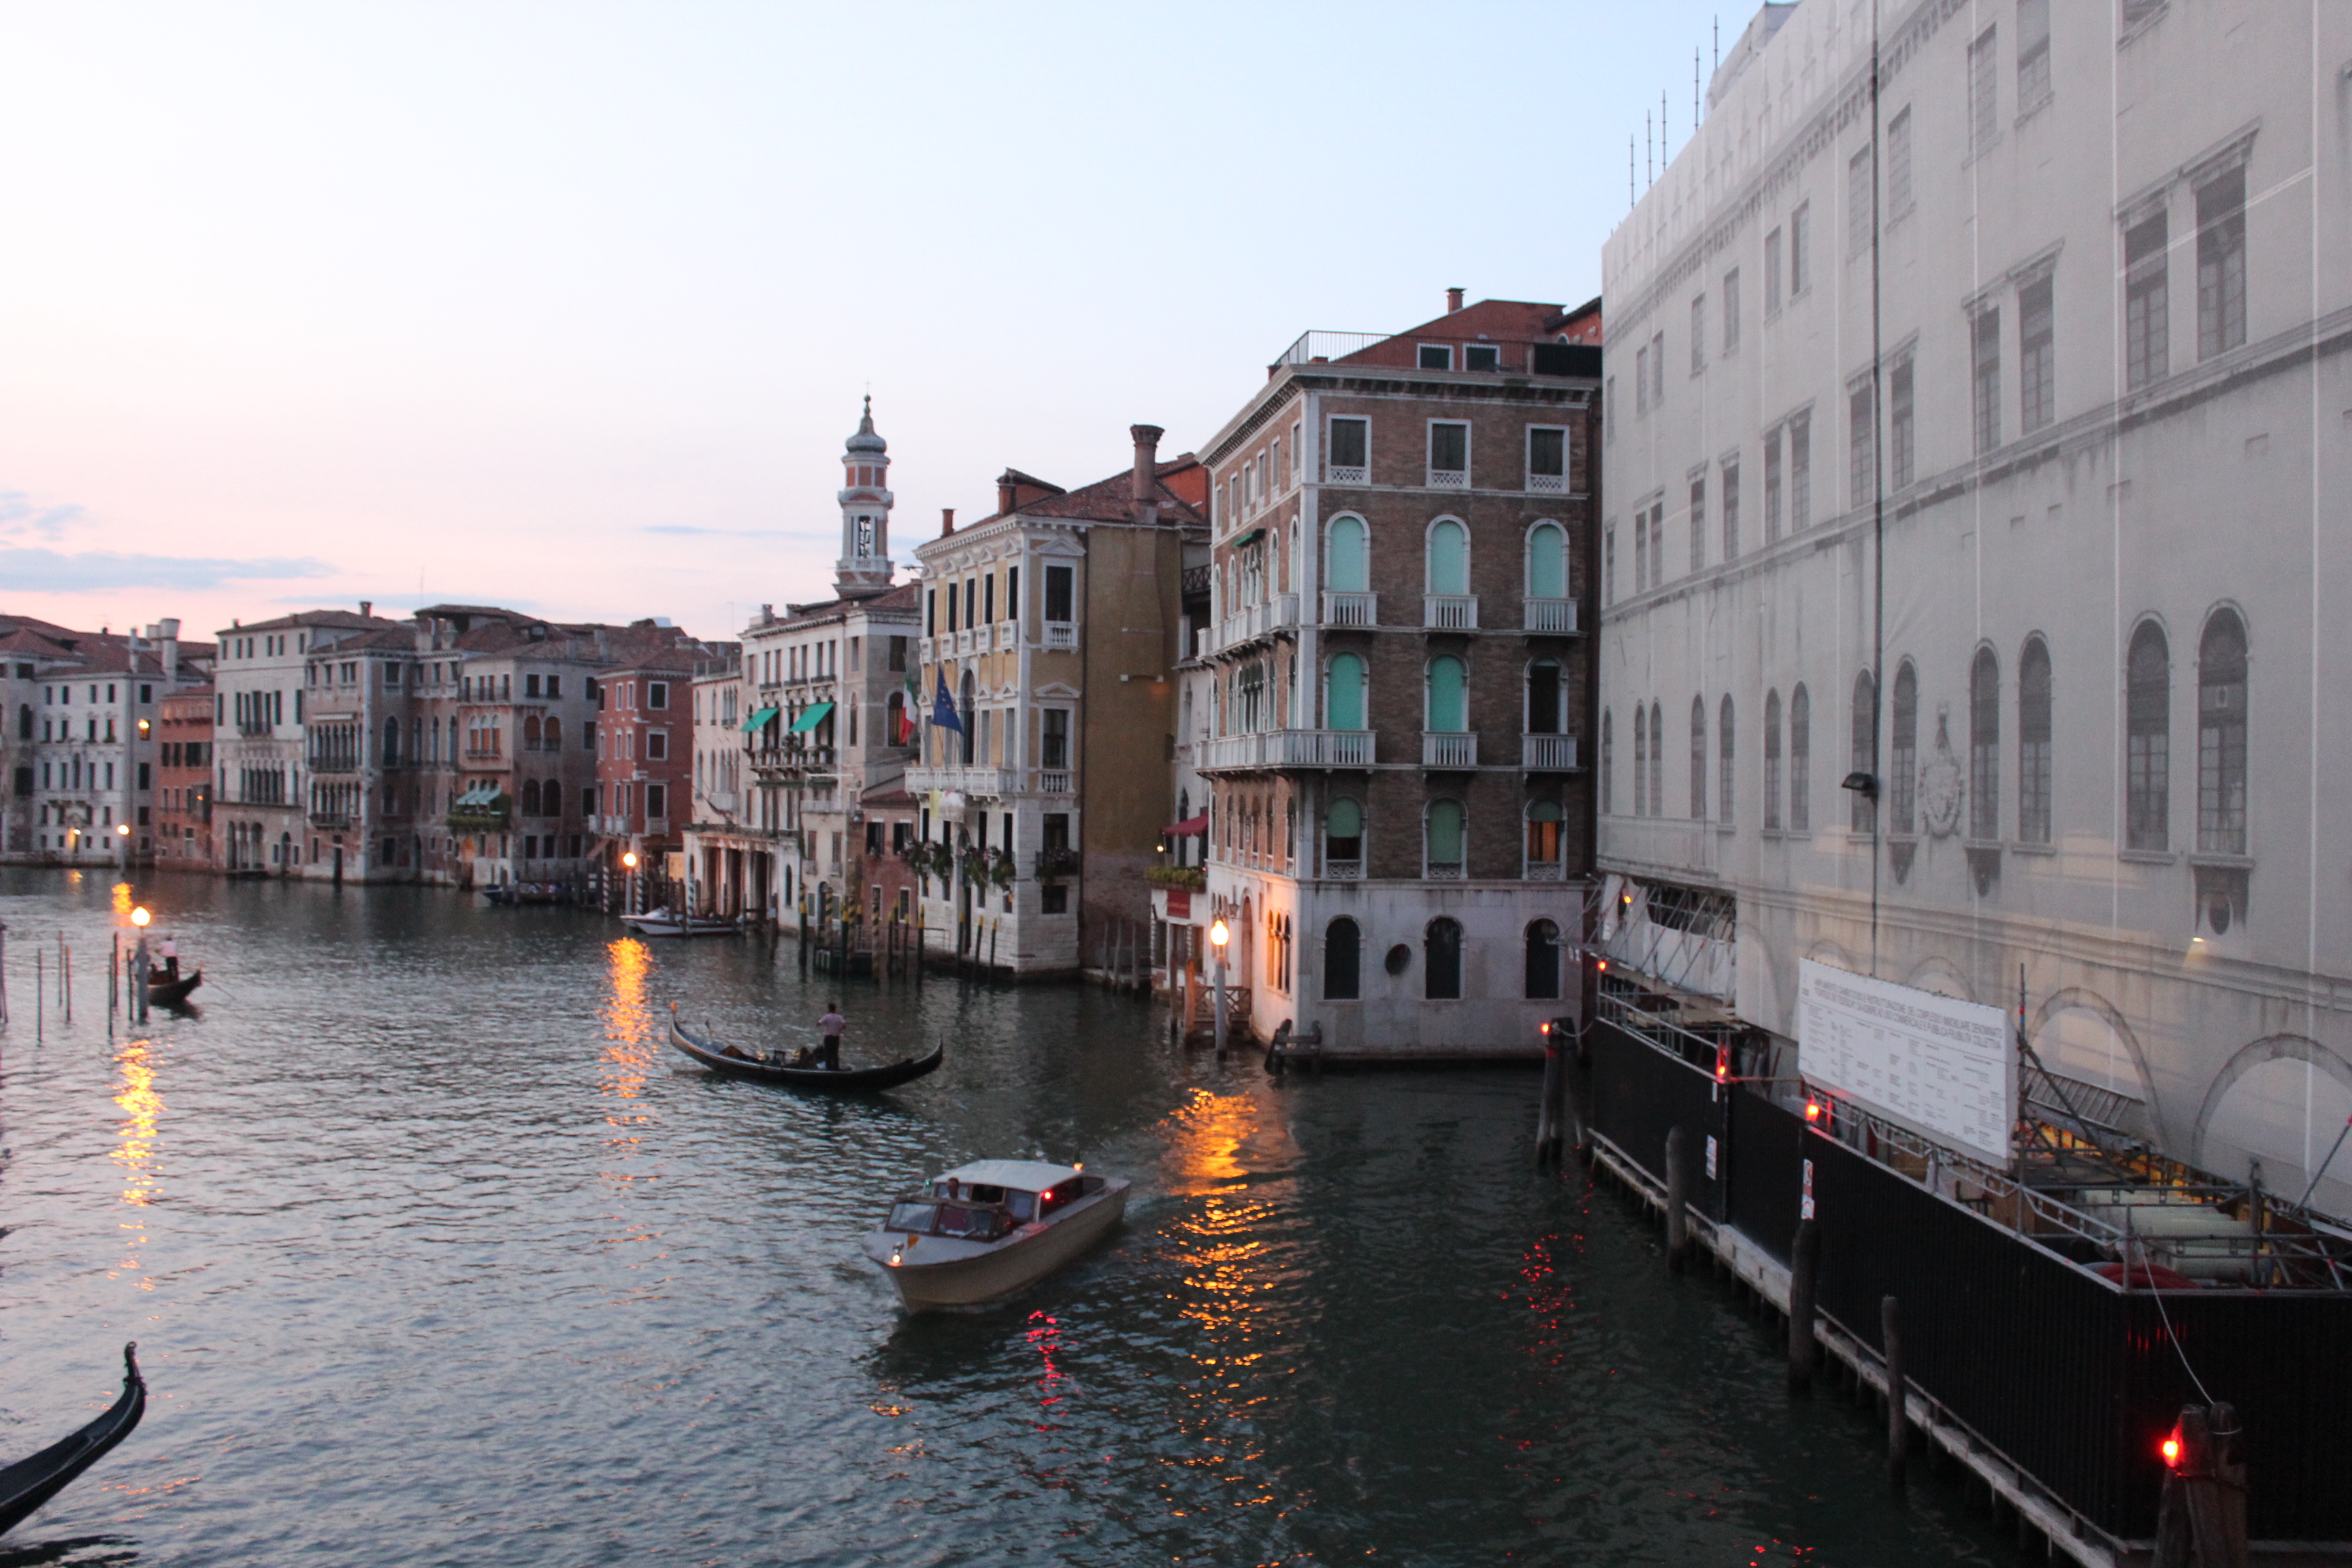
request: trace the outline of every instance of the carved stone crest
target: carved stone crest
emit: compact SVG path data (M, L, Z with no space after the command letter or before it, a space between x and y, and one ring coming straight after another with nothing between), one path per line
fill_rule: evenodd
M1951 747L1948 733L1948 704L1938 704L1933 752L1922 767L1917 789L1920 807L1927 833L1937 837L1950 837L1958 827L1963 788L1963 770Z

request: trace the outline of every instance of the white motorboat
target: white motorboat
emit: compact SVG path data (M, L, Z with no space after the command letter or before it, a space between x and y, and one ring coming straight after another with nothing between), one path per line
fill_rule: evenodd
M1122 1216L1130 1184L1125 1179L1084 1173L1083 1168L1034 1162L982 1160L943 1173L894 1204L887 1219L865 1238L865 1250L888 1275L906 1306L912 1310L986 1303L1022 1289L1074 1258L1113 1229Z
M740 929L732 921L716 918L674 914L665 908L641 914L620 916L622 922L642 936L698 937L734 934Z

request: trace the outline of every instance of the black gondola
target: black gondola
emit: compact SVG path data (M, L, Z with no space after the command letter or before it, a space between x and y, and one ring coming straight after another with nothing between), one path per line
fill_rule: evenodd
M835 1068L793 1067L727 1053L728 1048L687 1031L677 1020L674 1007L669 1024L670 1043L676 1048L712 1070L756 1081L837 1092L856 1092L885 1089L918 1079L936 1070L943 1061L944 1042L927 1056L867 1068Z
M39 1509L131 1432L142 1418L147 1389L135 1360L135 1341L124 1346L125 1374L122 1393L110 1408L73 1435L0 1471L0 1533L6 1532Z
M151 1005L173 1006L182 1004L202 982L203 971L198 968L175 980L151 979L148 988L148 999Z

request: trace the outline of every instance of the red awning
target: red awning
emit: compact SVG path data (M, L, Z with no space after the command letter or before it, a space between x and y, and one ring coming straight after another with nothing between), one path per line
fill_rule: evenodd
M1208 814L1203 813L1172 825L1163 830L1164 836L1171 837L1200 837L1205 836L1208 830L1209 819Z

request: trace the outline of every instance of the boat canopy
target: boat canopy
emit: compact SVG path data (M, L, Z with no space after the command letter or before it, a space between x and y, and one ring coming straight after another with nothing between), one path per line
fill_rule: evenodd
M753 711L742 725L743 731L750 732L757 731L773 720L780 710L774 707L765 707Z
M805 710L790 727L790 733L804 733L812 730L834 710L835 704L831 702L819 702Z
M942 1173L937 1180L960 1182L968 1185L995 1186L1025 1193L1041 1193L1079 1174L1076 1169L1040 1162L981 1160Z

